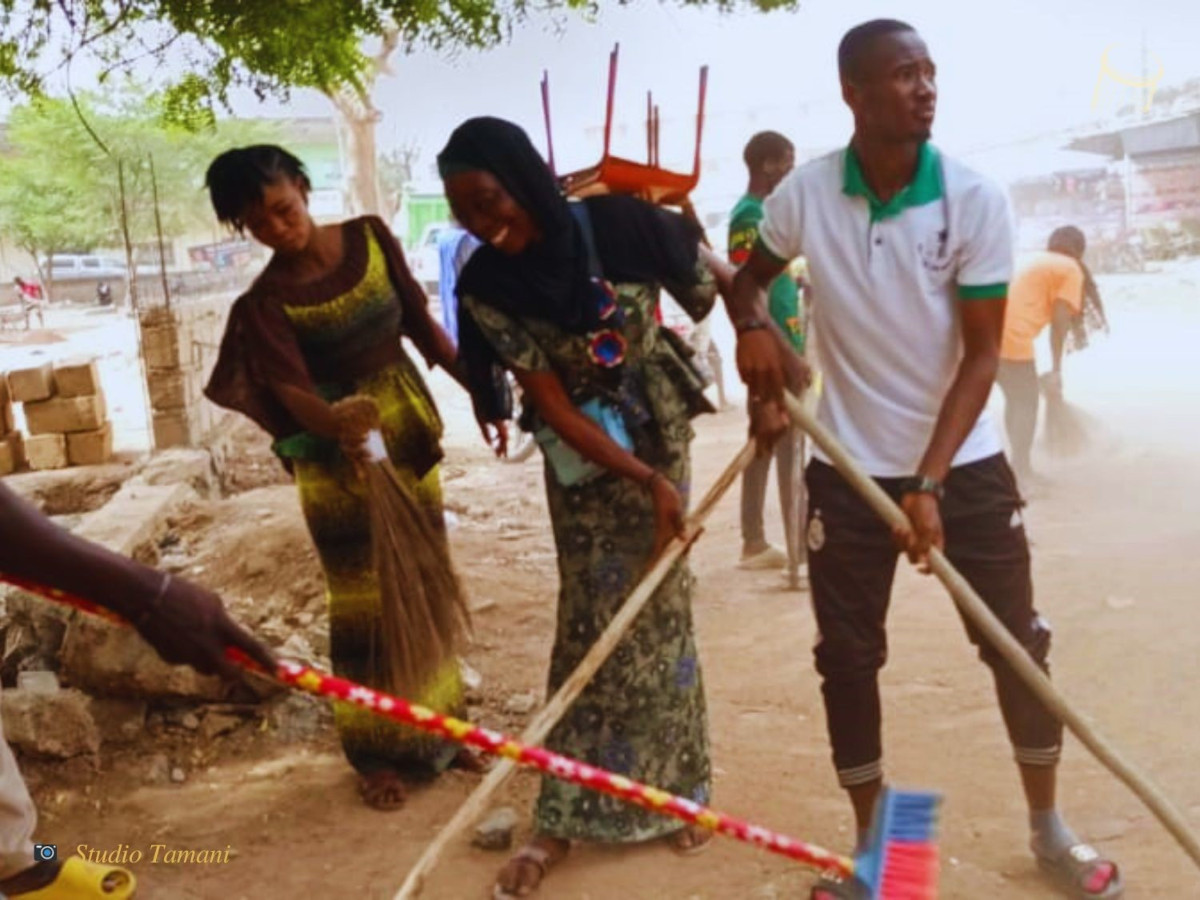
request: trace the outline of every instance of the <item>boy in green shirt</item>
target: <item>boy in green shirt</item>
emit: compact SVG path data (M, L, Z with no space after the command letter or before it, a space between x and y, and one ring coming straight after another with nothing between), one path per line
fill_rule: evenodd
M777 569L790 565L793 586L798 586L799 570L803 564L805 549L796 532L803 517L803 481L799 474L802 452L799 432L792 428L778 443L774 452L789 555L766 541L763 514L771 456L758 458L744 471L742 491L742 530L743 546L740 569ZM759 225L763 217L763 201L794 166L794 147L786 137L770 130L753 135L745 147L743 157L749 173L747 192L735 205L730 216L728 250L731 262L739 266L749 257L757 241ZM770 285L768 297L770 315L798 352L804 353L805 341L800 294L796 281L785 272ZM750 403L751 418L757 412Z

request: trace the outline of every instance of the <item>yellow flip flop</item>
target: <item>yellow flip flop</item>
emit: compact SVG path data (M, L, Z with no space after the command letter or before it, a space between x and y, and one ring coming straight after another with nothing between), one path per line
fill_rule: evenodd
M134 896L137 881L131 871L120 867L90 862L72 855L65 860L56 878L49 885L33 891L12 895L15 900L126 900ZM104 883L109 877L118 875L116 887L105 890Z

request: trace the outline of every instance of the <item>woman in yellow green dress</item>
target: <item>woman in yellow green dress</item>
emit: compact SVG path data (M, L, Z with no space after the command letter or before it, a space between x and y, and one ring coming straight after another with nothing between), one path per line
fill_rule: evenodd
M212 402L247 415L272 436L274 450L297 481L303 512L325 574L329 608L331 659L335 674L381 688L378 644L382 621L381 588L372 562L369 514L363 482L356 465L365 444L359 418L336 402L352 395L368 395L378 406L388 457L440 535L445 536L439 471L442 425L432 397L400 341L407 336L430 364L454 371L455 346L428 312L426 297L410 273L398 242L379 218L367 216L331 225L316 225L307 207L310 184L302 163L280 146L259 145L226 151L209 166L206 181L217 218L240 232L247 231L274 252L266 267L231 310L217 363L205 392ZM338 705L334 716L345 755L359 774L363 800L377 809L397 809L405 799L404 780L429 778L461 758L452 746L391 723L350 705ZM457 660L450 658L416 699L441 711L457 711L463 698Z

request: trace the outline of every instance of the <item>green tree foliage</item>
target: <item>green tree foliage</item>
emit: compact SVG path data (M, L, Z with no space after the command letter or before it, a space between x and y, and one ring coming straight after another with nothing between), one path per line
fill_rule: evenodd
M531 10L595 11L593 0L501 0L290 0L284 3L273 0L0 0L0 86L23 95L36 94L49 74L82 57L101 64L105 72L121 71L144 78L149 68L169 60L190 74L171 79L165 111L193 124L226 101L231 87L249 87L260 96L285 96L290 88L305 87L329 92L362 85L372 61L363 50L365 40L395 35L403 52L419 47L448 50L490 47L505 39L516 24ZM799 0L675 0L682 6L707 6L723 10L746 7L764 10L795 8Z
M121 165L125 186L125 207L132 243L152 242L156 237L151 161L157 181L162 228L168 239L191 228L212 224L207 199L202 189L203 172L214 155L232 143L271 139L274 133L263 124L227 121L196 135L166 118L162 100L128 86L103 98L91 95L77 96L78 110L71 101L40 98L14 110L9 120L7 153L0 157L0 232L39 261L53 253L122 245L121 196L117 166Z

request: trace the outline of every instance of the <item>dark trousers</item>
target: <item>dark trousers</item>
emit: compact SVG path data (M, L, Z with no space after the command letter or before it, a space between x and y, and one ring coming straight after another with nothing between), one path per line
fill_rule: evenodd
M1014 465L1018 473L1026 477L1031 470L1031 454L1037 423L1040 392L1035 361L1000 360L996 380L1005 398L1005 425L1012 452Z
M881 713L877 674L887 660L886 618L898 555L888 528L833 467L815 460L807 467L809 576L819 635L814 653L821 680L835 767L844 788L867 783L882 778ZM1043 669L1047 671L1050 629L1033 608L1030 558L1014 476L1003 455L954 468L946 479L942 513L948 558ZM1060 754L1061 726L971 625L966 623L967 636L979 649L980 659L992 669L1003 718L1019 764L1056 765ZM899 479L883 478L877 482L897 501Z

